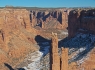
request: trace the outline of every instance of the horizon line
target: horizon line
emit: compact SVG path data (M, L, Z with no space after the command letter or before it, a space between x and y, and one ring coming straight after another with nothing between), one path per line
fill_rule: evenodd
M34 7L35 8L95 8L95 7L87 6L79 6L67 7L63 6L63 7L62 6L58 7L45 7L33 6L16 6L10 5L6 5L4 6L0 6L1 7L21 7L21 8L25 7L29 7L33 8Z

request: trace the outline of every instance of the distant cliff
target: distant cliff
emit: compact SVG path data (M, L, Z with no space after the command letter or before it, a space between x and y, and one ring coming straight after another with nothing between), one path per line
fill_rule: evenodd
M51 28L57 28L62 29L67 27L69 25L67 24L68 18L68 10L64 9L60 10L59 9L55 10L47 10L43 11L37 10L31 10L30 13L30 17L31 23L33 27L38 26L39 26L46 29Z
M77 32L88 33L90 33L95 34L95 9L90 9L92 10L74 10L70 11L68 18L68 31L69 35L68 36L69 38L74 37Z

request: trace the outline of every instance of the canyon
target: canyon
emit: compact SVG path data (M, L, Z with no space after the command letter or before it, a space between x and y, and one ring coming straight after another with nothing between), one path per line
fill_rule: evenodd
M69 19L68 22L68 27L69 37L74 37L77 32L89 33L94 34L95 34L94 25L95 27L94 21L95 23L95 10L94 9L88 10L81 10L77 9L79 10L74 10L70 11L68 18ZM72 17L72 18L71 19L71 17ZM73 26L74 26L74 27L73 28Z
M0 9L0 61L0 70L94 70L95 68L95 62L94 58L95 54L95 30L94 31L95 23L95 9L87 9L61 8L56 8L52 9L46 8L48 9L36 8L38 9L30 8L32 9L22 8L6 7Z
M69 25L67 24L68 18L68 11L65 9L61 9L63 10L51 10L47 11L49 10L41 11L33 11L35 10L31 11L30 12L30 20L32 24L33 27L40 26L42 28L48 29L49 28L56 28L60 29L64 28L64 29Z

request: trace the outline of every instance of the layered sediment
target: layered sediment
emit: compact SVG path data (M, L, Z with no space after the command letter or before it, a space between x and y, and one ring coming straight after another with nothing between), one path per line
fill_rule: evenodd
M11 9L3 8L5 9L0 9L0 55L1 53L0 58L1 62L0 63L0 70L5 70L8 68L3 64L6 63L7 63L13 67L14 67L22 61L23 61L24 57L25 59L26 54L30 53L28 52L32 52L38 49L32 45L34 44L32 43L36 43L34 39L35 37L36 30L32 28L31 29L30 18L28 15L29 15L29 11L28 11L25 9L19 10L21 9Z
M45 29L52 28L64 29L69 25L67 24L68 18L68 10L64 9L61 10L57 9L59 10L48 10L42 11L44 10L40 11L36 11L34 10L30 11L30 19L33 27L37 26L41 26L40 27Z
M77 32L88 33L90 33L95 34L95 29L94 31L95 23L95 10L93 9L89 10L74 10L70 11L68 18L68 31L69 35L68 36L69 38L74 37Z

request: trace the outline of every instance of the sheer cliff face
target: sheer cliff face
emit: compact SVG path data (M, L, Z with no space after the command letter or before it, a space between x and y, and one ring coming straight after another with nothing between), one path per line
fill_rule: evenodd
M27 29L31 28L30 21L29 12L27 10L23 9L22 10L16 9L18 10L12 9L1 9L0 12L0 17L1 25L2 25L5 24L3 25L8 24L14 26L19 25L21 25ZM14 24L15 25L13 25L13 24ZM2 27L3 26L1 26L1 27Z
M67 23L68 18L68 14L66 10L61 11L57 10L58 11L54 10L56 11L50 11L46 10L48 11L40 11L42 12L38 11L30 11L30 19L33 27L36 26L40 26L40 27L48 29L49 28L58 28L62 29L67 27L68 26Z
M77 11L70 11L68 18L68 33L69 33L68 37L73 37L75 34L77 30L77 26L78 22L77 23L78 17L77 19L78 14Z
M77 32L89 33L87 32L94 34L95 34L95 28L94 30L95 24L95 10L74 10L70 11L68 19L68 29L69 35L68 36L69 38L74 37Z
M34 41L35 35L35 29L31 28L29 13L27 10L23 9L22 10L18 9L0 9L0 61L1 59L0 64L0 69L3 70L7 70L9 69L5 69L8 67L4 67L4 63L7 63L13 66L14 67L24 59L25 55L29 52L35 51L36 49L33 44L34 42L35 44L35 39Z
M47 11L43 12L35 11L30 12L25 9L13 9L3 8L5 9L0 9L0 61L1 59L0 65L0 69L3 70L8 70L6 66L5 67L4 63L7 63L13 67L13 68L21 62L22 62L25 56L30 52L34 52L35 50L39 50L33 45L37 42L35 42L35 37L38 33L39 34L46 36L51 36L51 34L44 33L40 32L42 33L38 32L36 29L32 28L36 26L34 25L39 25L40 27L48 29L49 28L57 28L62 29L67 27L67 22L64 22L67 20L67 16L68 16L67 12L57 11Z
M95 32L95 28L94 30L95 26L95 10L90 10L86 11L82 11L80 16L81 18L80 22L81 24L80 23L81 28L84 28L93 32L94 34Z

